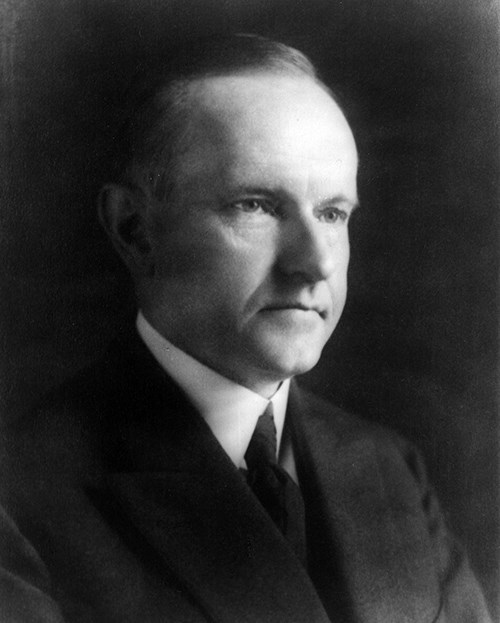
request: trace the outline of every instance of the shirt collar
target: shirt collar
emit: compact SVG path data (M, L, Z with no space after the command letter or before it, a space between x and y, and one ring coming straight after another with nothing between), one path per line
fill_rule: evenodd
M244 456L254 430L258 418L264 411L269 401L258 394L220 375L175 346L156 331L139 310L136 323L137 331L147 347L161 366L186 393L236 467L245 467ZM274 417L277 434L277 447L279 452L283 430L288 397L290 380L286 379L272 398Z

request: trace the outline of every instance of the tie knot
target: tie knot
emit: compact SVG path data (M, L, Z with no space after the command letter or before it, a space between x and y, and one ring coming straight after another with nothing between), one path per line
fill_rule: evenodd
M248 470L252 470L266 463L275 464L277 461L277 437L273 414L273 406L270 401L263 414L259 417L251 439L245 454L245 459Z

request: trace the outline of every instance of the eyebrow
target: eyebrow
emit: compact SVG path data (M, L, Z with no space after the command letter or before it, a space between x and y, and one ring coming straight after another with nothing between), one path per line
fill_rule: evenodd
M351 213L360 208L360 204L358 198L354 202L343 194L339 194L321 201L320 204L323 205L333 204L340 203L348 204L351 208Z

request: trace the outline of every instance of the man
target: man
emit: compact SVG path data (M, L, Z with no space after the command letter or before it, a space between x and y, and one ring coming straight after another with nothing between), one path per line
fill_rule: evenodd
M395 435L375 428L299 389L292 377L312 369L339 319L345 300L349 254L348 221L357 204L357 152L352 132L339 105L303 54L258 36L238 35L196 44L154 75L138 96L126 126L120 179L100 192L101 220L134 279L139 309L136 328L113 345L103 360L50 397L37 413L8 432L10 485L3 499L11 518L3 519L3 532L14 546L3 551L5 619L16 621L190 622L319 623L350 621L372 623L489 621L483 599L462 552L447 531L416 451Z

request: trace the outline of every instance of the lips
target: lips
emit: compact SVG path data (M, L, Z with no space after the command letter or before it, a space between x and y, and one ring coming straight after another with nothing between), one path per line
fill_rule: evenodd
M297 310L307 312L316 312L322 319L326 318L327 313L325 309L319 306L315 305L309 305L299 302L287 302L281 303L269 305L264 307L262 311L280 311Z

